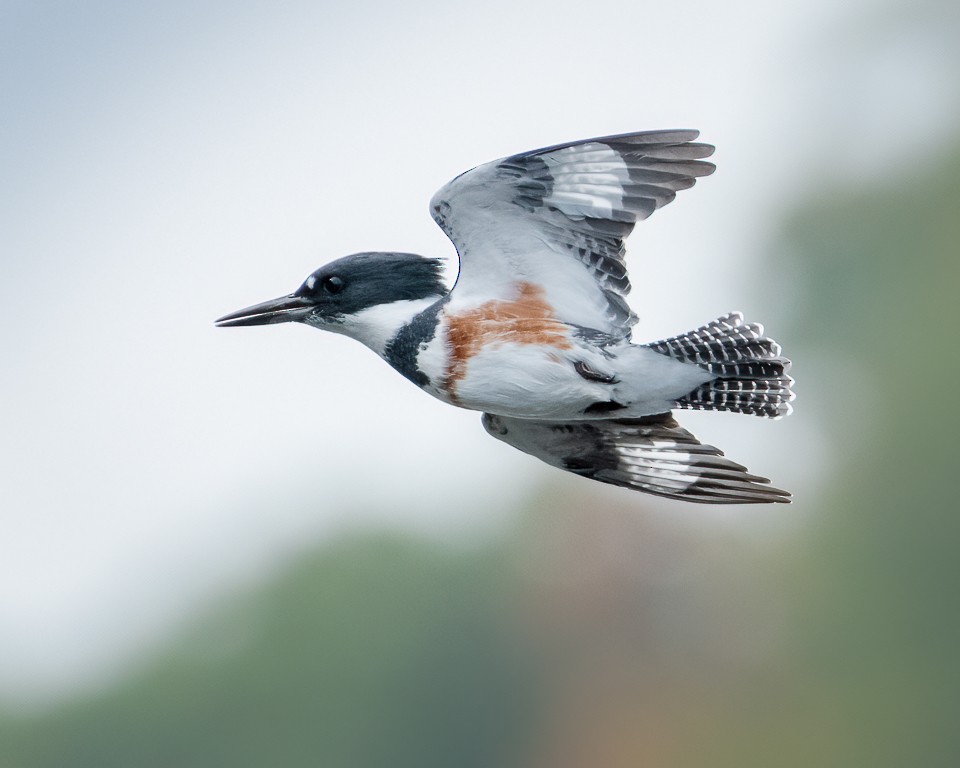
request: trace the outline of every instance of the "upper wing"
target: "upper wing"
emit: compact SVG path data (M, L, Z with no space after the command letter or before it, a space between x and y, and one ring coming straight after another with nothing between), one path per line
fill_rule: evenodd
M700 443L693 434L681 427L669 413L634 419L587 421L564 423L512 418L484 413L483 425L491 435L553 466L600 481L658 495L695 502L716 504L790 502L790 494L767 484L770 480L747 473L746 468L724 457L722 452L713 446Z
M630 290L623 242L636 222L674 199L676 192L693 186L697 177L711 174L716 166L700 159L712 155L714 146L692 142L700 134L694 130L669 130L617 135L552 146L484 164L455 178L436 193L431 202L432 216L456 246L460 259L460 271L453 296L474 300L501 298L519 282L529 282L542 289L559 319L625 339L636 320L624 298Z

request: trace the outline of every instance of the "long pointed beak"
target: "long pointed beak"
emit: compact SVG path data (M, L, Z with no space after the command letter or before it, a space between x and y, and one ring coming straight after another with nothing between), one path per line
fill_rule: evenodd
M260 303L218 318L215 322L218 327L248 326L289 322L300 320L307 316L315 308L315 304L309 300L296 295L292 294L287 296Z

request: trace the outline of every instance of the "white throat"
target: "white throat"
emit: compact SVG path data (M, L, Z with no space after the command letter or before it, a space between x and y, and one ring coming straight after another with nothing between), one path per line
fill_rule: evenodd
M327 329L342 333L363 343L379 355L384 356L386 347L400 329L421 312L437 302L441 298L437 296L423 299L398 301L370 307L346 318L344 322L337 326L326 326Z

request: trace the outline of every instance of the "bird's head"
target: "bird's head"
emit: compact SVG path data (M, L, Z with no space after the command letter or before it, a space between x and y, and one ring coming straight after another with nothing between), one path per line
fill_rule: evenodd
M291 294L248 307L220 318L215 323L220 327L261 325L296 321L356 338L379 352L397 330L419 312L446 294L447 289L442 280L442 267L440 261L413 254L385 252L369 252L350 255L334 261L316 270Z

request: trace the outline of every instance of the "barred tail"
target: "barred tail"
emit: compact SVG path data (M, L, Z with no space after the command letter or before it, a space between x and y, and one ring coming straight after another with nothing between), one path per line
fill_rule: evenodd
M656 351L684 362L695 364L714 374L716 378L704 384L677 400L677 407L702 410L722 410L778 418L790 414L794 395L791 389L794 380L787 374L791 366L791 361L781 355L781 348L775 341L763 335L763 327L758 324L745 324L741 313L733 312L690 332L646 345Z

